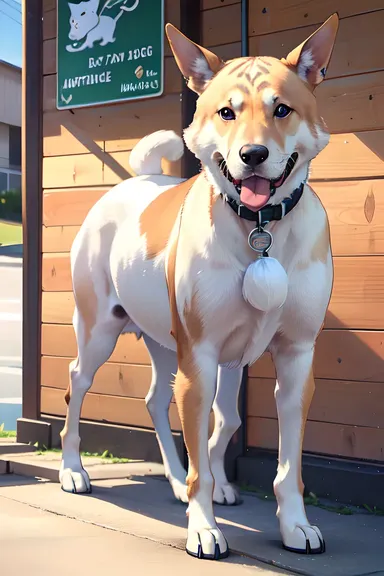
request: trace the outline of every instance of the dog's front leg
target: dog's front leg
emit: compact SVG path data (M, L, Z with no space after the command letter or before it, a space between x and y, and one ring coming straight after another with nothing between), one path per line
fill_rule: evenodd
M189 459L189 466L187 480L187 490L189 502L188 515L188 535L186 547L188 553L199 558L212 559L219 559L228 556L228 546L224 537L218 528L214 517L212 500L213 492L213 479L210 467L208 451L209 425L209 417L215 394L218 363L214 351L200 343L198 346L189 345L178 351L179 366L175 381L174 393L183 429L185 443L187 447Z
M214 418L214 430L209 442L209 451L211 468L214 478L214 491L213 496L214 502L221 504L234 505L239 504L241 501L238 491L233 485L228 482L224 467L225 459L225 454L229 443L234 434L241 424L241 420L238 411L238 398L243 372L242 368L231 369L220 367L218 373L218 381L216 397L213 404Z
M279 459L277 476L274 482L274 489L278 505L277 515L279 519L283 543L286 548L296 552L305 553L320 553L325 551L325 544L319 529L315 526L311 526L306 515L303 499L303 486L301 471L302 447L305 425L309 409L315 388L312 366L313 362L314 343L299 344L290 342L281 337L271 348L277 374L277 381L275 391L279 423Z

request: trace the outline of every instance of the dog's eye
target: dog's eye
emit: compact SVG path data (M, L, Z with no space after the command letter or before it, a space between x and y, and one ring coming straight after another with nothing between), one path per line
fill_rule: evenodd
M82 11L81 16L83 16L87 13L85 12L83 12Z
M225 121L235 120L236 118L235 113L230 108L224 107L218 111L218 113L221 119L222 119Z
M275 117L280 118L284 118L288 116L292 111L292 109L288 106L284 104L279 104L275 110L274 115Z

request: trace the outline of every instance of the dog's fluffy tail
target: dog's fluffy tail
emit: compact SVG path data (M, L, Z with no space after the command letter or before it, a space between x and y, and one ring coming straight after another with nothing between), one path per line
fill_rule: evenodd
M177 161L183 155L184 149L183 139L173 131L169 130L161 130L148 135L140 140L131 153L129 161L132 168L137 175L159 175L163 173L161 163L162 158L172 161Z

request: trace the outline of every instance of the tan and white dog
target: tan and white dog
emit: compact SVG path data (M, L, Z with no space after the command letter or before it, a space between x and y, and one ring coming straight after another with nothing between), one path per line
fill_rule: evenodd
M326 549L319 529L309 523L304 509L301 457L304 428L314 389L312 366L315 342L323 323L331 293L333 274L327 215L321 203L306 182L310 161L327 145L330 136L318 112L313 91L325 76L339 24L336 14L283 60L267 57L238 58L225 63L212 53L190 41L171 25L167 25L167 34L179 67L190 88L200 94L192 124L185 131L185 143L203 164L201 173L187 182L162 175L161 159L177 160L183 153L183 141L172 132L162 131L144 138L131 154L131 166L139 176L117 185L92 208L74 242L71 255L75 301L74 325L78 343L78 359L71 365L67 420L62 434L63 456L60 478L64 491L89 492L90 484L79 455L79 420L82 402L97 369L110 357L121 331L142 333L152 359L153 377L147 403L157 431L167 474L177 498L189 501L187 551L196 557L218 559L228 555L228 545L215 520L212 501L236 503L236 493L226 480L223 463L227 443L240 423L236 405L242 367L256 361L266 349L271 352L277 372L276 397L280 433L278 470L274 484L283 546L301 553L320 553ZM167 414L172 392L169 384L175 372L174 393L190 458L187 480L173 444ZM216 429L208 443L209 415L213 403Z

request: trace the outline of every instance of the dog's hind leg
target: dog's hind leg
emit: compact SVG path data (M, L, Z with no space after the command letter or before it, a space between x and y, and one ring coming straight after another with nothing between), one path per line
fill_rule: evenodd
M83 468L79 451L80 445L79 422L83 401L86 393L92 385L94 376L99 367L107 361L114 349L118 337L128 322L128 318L123 309L111 302L111 296L105 293L106 281L104 276L100 279L104 282L97 282L98 291L95 290L94 280L84 266L81 278L75 275L73 279L76 304L73 321L78 347L78 355L76 360L69 365L70 385L66 395L66 400L68 405L65 425L61 433L63 454L60 472L60 481L64 491L76 493L91 492L89 476Z
M224 467L224 460L227 447L233 435L242 423L238 411L238 396L242 378L243 369L230 369L219 367L218 374L218 380L216 396L213 405L215 424L213 433L209 441L209 449L211 470L214 478L214 487L213 498L214 502L221 504L235 505L241 502L238 492L235 487L228 482Z
M143 337L151 358L152 370L152 380L150 389L146 397L146 404L153 421L163 459L165 469L165 473L170 483L176 498L184 502L188 502L187 494L186 479L186 472L183 467L176 449L170 426L168 414L169 407L173 393L171 382L173 382L177 369L177 360L176 353L161 346L144 333Z

